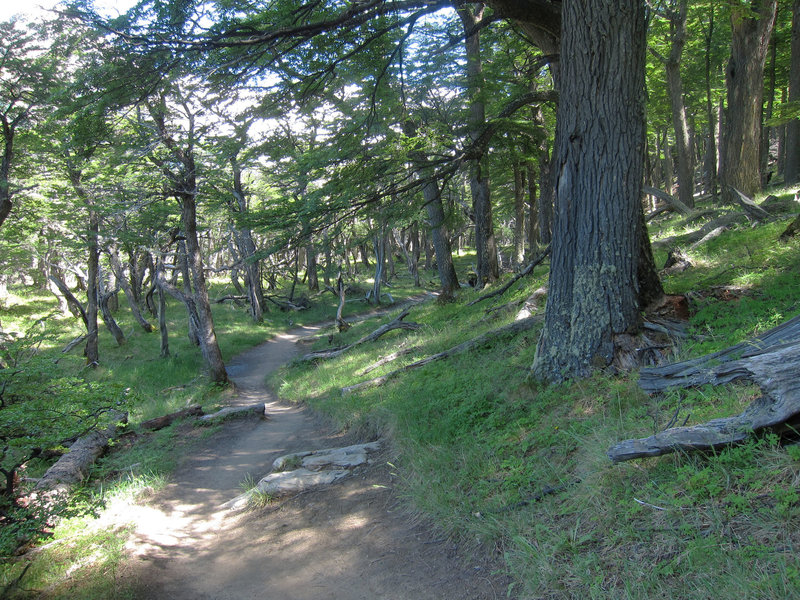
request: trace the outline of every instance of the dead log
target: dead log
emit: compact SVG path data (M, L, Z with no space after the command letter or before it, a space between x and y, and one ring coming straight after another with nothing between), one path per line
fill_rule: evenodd
M404 366L385 375L340 389L343 395L359 390L381 385L400 374L413 369L419 368L432 362L444 359L448 357L475 349L498 337L509 335L515 335L532 328L543 320L541 314L524 319L518 320L497 329L488 332L436 354L427 357Z
M119 423L127 423L127 413L112 411L114 422L103 430L94 430L78 439L62 457L44 473L36 485L36 490L53 491L67 491L74 485L86 479L93 464L104 452L111 438L116 435Z
M233 295L226 295L219 298L213 300L213 302L217 304L221 304L227 301L232 301L237 305L242 302L244 302L248 300L247 296Z
M164 428L170 425L174 422L192 416L201 416L204 414L201 405L192 405L177 412L175 412L145 421L140 424L140 427L152 431L156 431Z
M643 186L643 191L644 193L666 201L673 209L682 214L687 215L691 214L692 210L677 198L663 191L653 187L647 186Z
M513 277L510 281L496 290L483 295L477 299L469 303L468 306L474 305L483 301L503 294L521 278L531 273L535 267L541 263L550 253L550 245L548 245L540 254L519 273Z
M386 333L396 329L417 330L422 326L418 323L411 322L407 323L402 320L409 314L410 309L406 308L395 319L381 326L368 335L364 336L355 342L346 346L330 349L312 352L307 354L300 359L302 361L309 361L334 358L361 344L376 340Z
M263 402L258 404L246 406L232 406L226 407L214 413L200 416L198 420L208 423L217 420L231 418L253 416L261 418L267 418L266 406Z
M771 215L765 210L736 188L732 187L730 189L734 192L733 196L739 205L750 220L758 222L765 222L771 220Z
M728 213L708 222L698 229L687 234L671 236L652 242L653 247L665 247L685 246L697 242L713 231L721 227L727 228L734 224L746 222L745 216L738 213Z
M690 387L708 384L719 385L743 379L756 383L761 389L763 396L755 400L740 414L732 417L716 419L703 424L668 429L647 438L626 440L613 447L607 452L612 461L617 462L648 456L657 456L681 450L707 450L743 441L754 432L769 427L775 427L795 419L800 413L800 378L796 377L800 359L800 315L758 337L706 356L670 365L641 370L639 386L648 393L659 392L671 387Z
M366 367L356 374L358 377L363 376L386 364L411 353L417 350L419 347L414 347L402 349L383 357L377 361Z

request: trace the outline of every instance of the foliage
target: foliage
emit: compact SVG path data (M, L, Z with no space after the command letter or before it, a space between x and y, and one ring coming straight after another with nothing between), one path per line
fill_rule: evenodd
M54 335L39 322L22 336L8 335L0 347L0 453L0 473L4 475L3 489L0 495L0 519L3 533L0 539L0 555L9 555L21 544L41 533L56 517L74 513L60 502L51 505L49 499L28 498L28 486L20 484L20 478L43 452L56 450L97 427L106 426L115 419L113 411L124 409L129 399L128 393L117 384L88 382L81 378L58 373L50 359L39 352L42 343Z

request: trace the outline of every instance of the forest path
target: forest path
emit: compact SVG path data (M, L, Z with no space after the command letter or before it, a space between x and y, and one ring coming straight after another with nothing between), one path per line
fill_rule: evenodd
M239 391L230 404L267 403L268 420L233 420L225 422L221 430L200 444L181 462L169 485L144 506L135 507L136 530L127 547L130 558L118 574L119 584L139 599L202 600L244 599L289 600L354 599L431 600L479 600L505 597L509 579L492 575L492 564L473 559L467 564L450 541L432 538L430 528L411 523L393 492L394 480L385 456L355 470L351 476L327 488L306 492L259 510L232 512L219 506L242 492L241 484L248 475L255 481L270 471L273 459L290 452L346 445L355 441L333 432L305 408L280 403L263 385L266 375L298 354L297 340L316 331L308 326L283 334L233 359L228 370Z

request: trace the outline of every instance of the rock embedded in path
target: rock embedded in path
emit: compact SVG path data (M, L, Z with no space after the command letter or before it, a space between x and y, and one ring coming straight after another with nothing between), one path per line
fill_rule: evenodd
M368 462L367 454L381 448L378 441L339 448L331 448L313 451L304 451L281 456L273 462L273 471L283 471L292 466L301 466L305 469L313 471L334 467L350 469Z
M380 449L379 441L339 448L331 448L313 451L304 451L281 456L273 462L273 473L262 478L254 488L223 504L222 509L237 510L246 508L249 502L258 494L265 494L271 497L279 497L301 492L313 488L331 484L349 474L353 468L369 462L368 453ZM285 470L291 467L298 467L291 470Z

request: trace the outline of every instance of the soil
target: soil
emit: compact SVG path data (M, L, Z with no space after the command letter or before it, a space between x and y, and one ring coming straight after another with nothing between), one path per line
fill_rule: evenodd
M299 338L314 333L313 328L299 328L240 355L229 364L229 372L239 390L231 404L267 403L268 420L231 420L183 460L167 487L128 517L137 525L127 549L130 557L118 574L120 589L132 590L135 599L205 600L246 599L305 600L339 599L450 600L505 598L510 579L497 573L498 566L487 553L468 553L425 523L413 520L397 492L398 483L392 471L388 450L341 482L274 502L262 508L232 513L219 506L241 493L246 477L256 481L269 472L273 459L290 452L348 445L359 442L334 431L306 408L280 403L264 386L265 375L297 355Z

